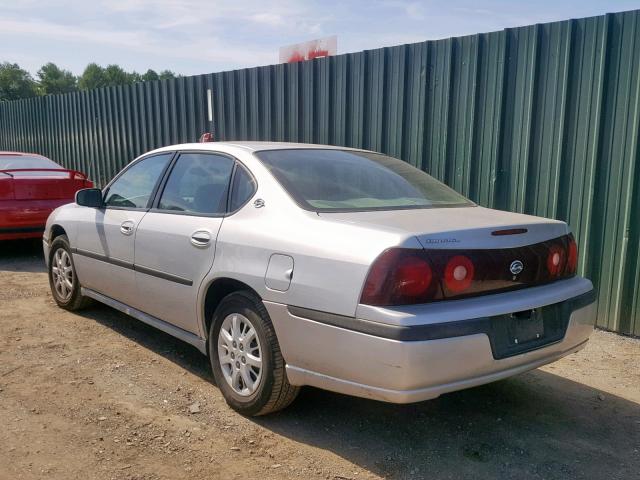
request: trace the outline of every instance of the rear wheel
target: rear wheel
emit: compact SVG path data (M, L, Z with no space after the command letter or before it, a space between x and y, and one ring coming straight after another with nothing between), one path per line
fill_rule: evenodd
M60 235L53 240L50 251L49 262L49 281L53 298L60 307L72 311L83 308L90 303L90 299L81 295L80 283L79 283L72 257L67 235Z
M248 292L237 292L229 295L222 300L214 315L209 334L209 354L213 372L216 382L228 404L239 413L254 416L268 414L287 407L297 396L299 388L290 385L286 376L285 366L275 332L267 311L259 298Z

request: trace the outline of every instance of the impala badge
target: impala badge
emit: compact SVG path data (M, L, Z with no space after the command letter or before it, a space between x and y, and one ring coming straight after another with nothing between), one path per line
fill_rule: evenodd
M524 267L522 261L518 260L514 260L510 265L509 270L510 268L510 271L514 276L519 274L523 271Z

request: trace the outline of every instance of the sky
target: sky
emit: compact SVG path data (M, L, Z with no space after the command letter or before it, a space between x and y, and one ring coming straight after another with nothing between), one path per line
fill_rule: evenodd
M242 0L229 1L202 0L93 0L83 1L61 0L40 1L30 0L0 0L0 61L16 62L34 75L41 65L50 61L79 75L88 63L118 64L127 70L145 71L149 68L158 71L168 69L184 75L205 73L278 63L278 47L330 35L338 35L338 54L381 47L497 30L510 27L603 14L640 8L640 0L488 0L484 1L456 0L407 1L401 0L338 1Z

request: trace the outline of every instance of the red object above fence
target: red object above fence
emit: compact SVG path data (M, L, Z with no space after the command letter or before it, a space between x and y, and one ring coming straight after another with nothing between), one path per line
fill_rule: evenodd
M281 47L279 53L279 59L280 63L293 63L306 60L337 55L337 36L330 36L297 44Z

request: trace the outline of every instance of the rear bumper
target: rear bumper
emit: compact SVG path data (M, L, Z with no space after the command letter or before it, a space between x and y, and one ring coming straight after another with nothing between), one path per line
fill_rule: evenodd
M324 322L319 318L314 320L295 315L296 310L281 304L265 302L273 322L287 366L289 381L295 385L309 385L346 394L396 403L409 403L435 398L441 394L503 379L557 360L584 347L594 327L595 317L595 295L592 288L586 292L582 292L555 304L565 315L562 335L551 343L502 358L496 358L493 334L485 330L489 318L478 318L442 323L420 323L420 316L413 317L413 325L401 331L414 336L417 340L399 340L374 332L366 333ZM502 300L488 297L489 301L499 304ZM462 308L452 302L451 309ZM551 304L540 303L540 307Z
M45 229L46 222L52 211L62 205L69 203L69 199L61 199L57 200L6 200L0 201L0 240L8 240L28 238L37 238L41 237Z
M45 229L45 225L37 225L39 226L22 227L16 228L4 227L0 228L0 241L7 240L11 240L33 238L37 238L41 237Z

